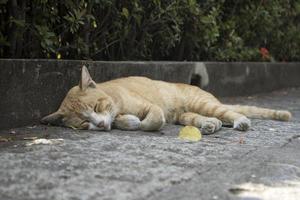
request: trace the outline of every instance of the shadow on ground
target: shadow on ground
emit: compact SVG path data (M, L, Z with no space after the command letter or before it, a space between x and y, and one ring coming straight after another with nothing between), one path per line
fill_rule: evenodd
M290 198L297 197L300 193L300 89L289 89L289 90L249 97L222 99L227 103L238 103L290 110L294 116L292 122L284 122L260 120L252 120L252 129L247 132L239 132L228 128L224 128L214 135L204 136L200 142L193 143L179 140L177 136L181 126L169 125L159 132L154 133L114 131L108 132L101 132L79 131L65 128L41 126L35 126L13 129L0 132L0 199L13 200L36 199L87 199L192 199L258 199L262 198L267 199L272 196L261 192L271 188L288 188ZM64 138L64 143L55 145L38 145L26 146L34 137L41 138Z

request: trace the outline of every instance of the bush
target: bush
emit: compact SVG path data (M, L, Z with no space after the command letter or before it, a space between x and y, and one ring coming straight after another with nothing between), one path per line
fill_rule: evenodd
M272 1L260 0L246 0L242 1L228 0L132 0L52 0L0 0L0 56L16 58L53 58L76 59L111 60L174 60L179 61L183 60L204 61L257 61L274 59L278 61L300 61L300 1L276 0ZM266 49L268 55L262 55L261 48Z

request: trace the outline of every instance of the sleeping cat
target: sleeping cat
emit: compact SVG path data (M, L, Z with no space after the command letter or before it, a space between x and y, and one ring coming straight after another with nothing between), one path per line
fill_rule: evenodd
M252 106L224 105L211 94L202 90L197 87L185 84L178 84L152 80L145 77L132 77L122 78L98 84L93 81L86 67L83 66L79 85L74 87L70 90L57 111L43 118L41 122L45 124L61 125L78 129L99 130L110 130L112 127L123 130L132 130L155 131L163 127L165 123L174 123L184 125L192 125L200 128L203 134L211 134L217 131L222 127L222 123L231 125L235 129L242 131L246 131L250 126L250 121L247 117L270 119L288 121L291 117L291 113L287 111L266 109Z

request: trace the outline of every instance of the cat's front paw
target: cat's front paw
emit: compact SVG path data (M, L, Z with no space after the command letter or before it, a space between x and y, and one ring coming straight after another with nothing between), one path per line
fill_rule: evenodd
M235 120L234 119L234 123L233 128L237 130L244 131L248 130L250 127L251 125L251 121L246 117L244 116L239 118Z
M201 131L204 134L212 134L217 131L222 127L222 122L216 118L207 118L206 120L202 122Z
M118 129L123 130L138 130L140 128L141 124L141 123L140 119L136 116L128 114L124 115L120 115L116 117L114 123L113 121L113 126Z

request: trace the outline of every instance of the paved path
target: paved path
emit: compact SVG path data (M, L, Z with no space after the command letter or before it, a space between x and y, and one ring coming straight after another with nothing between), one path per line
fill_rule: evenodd
M54 200L62 200L125 199L170 199L261 199L284 199L284 197L299 199L300 187L300 88L282 91L250 97L222 99L228 103L235 103L248 104L290 110L294 116L292 122L285 122L258 120L252 120L252 129L245 133L226 128L213 135L205 136L200 142L194 143L182 141L177 138L180 126L169 125L159 132L155 133L113 131L109 133L101 132L78 131L70 129L55 127L38 126L21 128L0 132L0 186L0 199L7 200L45 199ZM64 144L25 146L30 141L23 139L34 136L45 138L64 138Z

